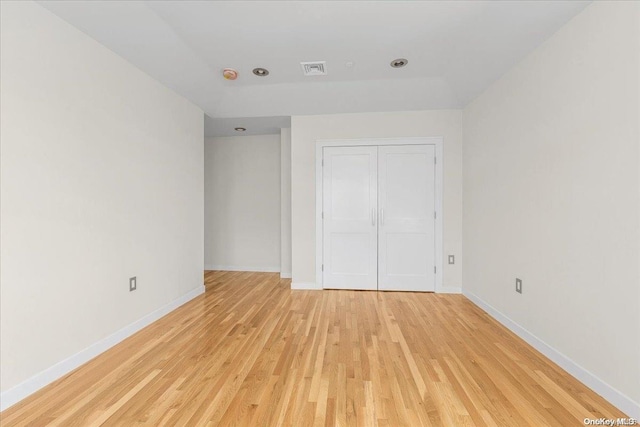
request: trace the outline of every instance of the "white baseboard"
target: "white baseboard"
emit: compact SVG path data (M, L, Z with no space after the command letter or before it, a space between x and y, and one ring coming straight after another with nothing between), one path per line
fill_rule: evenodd
M79 352L61 361L6 391L0 394L0 411L3 411L13 405L92 359L152 323L194 298L204 293L205 289L202 285L184 295L150 313Z
M492 317L510 330L574 377L622 411L630 417L636 419L640 419L640 403L634 401L564 355L518 324L476 295L463 289L463 295L486 312Z
M291 279L292 277L292 272L280 272L281 279L282 278Z
M292 282L291 289L298 290L323 290L322 286L315 283L307 282L309 283L303 282ZM462 293L461 287L451 287L442 287L436 290L437 293L450 294L458 294ZM281 274L281 277L287 277L285 276Z
M205 270L231 271L236 271L259 272L280 272L280 266L274 267L264 267L246 266L224 265L205 265Z
M291 287L292 290L322 290L322 286L321 286L314 282L292 282Z
M436 293L447 294L460 294L463 292L462 291L461 287L446 286L442 286L442 287L436 289Z

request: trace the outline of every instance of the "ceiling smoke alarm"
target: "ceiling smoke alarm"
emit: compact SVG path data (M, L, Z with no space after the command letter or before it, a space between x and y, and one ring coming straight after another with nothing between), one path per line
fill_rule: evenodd
M302 62L300 63L305 76L316 76L327 75L326 61L314 61L312 62Z
M224 69L223 70L223 77L227 80L236 80L238 76L238 72L234 69L230 68L226 68Z

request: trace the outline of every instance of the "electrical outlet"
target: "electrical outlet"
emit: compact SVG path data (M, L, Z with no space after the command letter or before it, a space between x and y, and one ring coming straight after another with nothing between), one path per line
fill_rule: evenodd
M455 264L455 256L453 255L449 255L448 258L448 264Z
M516 292L522 294L522 280L517 278L516 279Z
M134 276L129 279L129 291L135 291L137 288L137 277Z

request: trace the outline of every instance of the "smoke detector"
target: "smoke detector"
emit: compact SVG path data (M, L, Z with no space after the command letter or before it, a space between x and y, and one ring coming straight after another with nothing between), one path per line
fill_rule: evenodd
M236 80L238 76L238 72L234 69L230 68L227 68L223 69L223 75L224 79L229 80Z
M316 76L327 75L326 61L315 61L311 62L302 62L300 63L303 70L304 76Z

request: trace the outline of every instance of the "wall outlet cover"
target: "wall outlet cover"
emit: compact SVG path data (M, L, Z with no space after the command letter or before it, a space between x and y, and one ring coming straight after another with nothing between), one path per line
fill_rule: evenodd
M129 291L135 291L137 288L137 278L136 276L129 278Z
M448 264L455 264L455 256L453 255L449 255L448 258Z
M522 280L517 278L516 279L516 292L522 294Z

